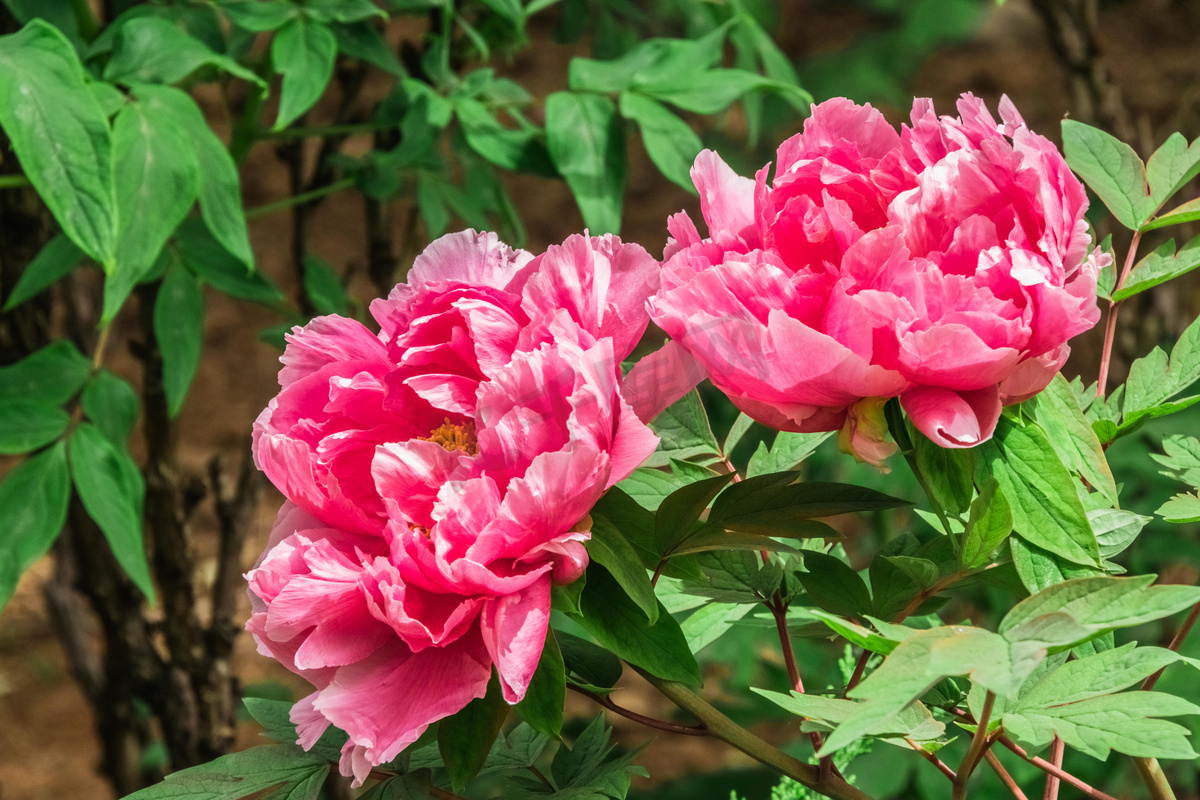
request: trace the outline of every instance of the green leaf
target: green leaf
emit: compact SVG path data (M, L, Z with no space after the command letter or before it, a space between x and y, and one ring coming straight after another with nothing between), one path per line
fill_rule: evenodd
M154 308L154 322L155 337L162 355L163 385L166 396L169 416L173 418L179 414L197 370L204 339L205 308L203 291L200 284L190 271L177 263L170 266L157 293Z
M1046 675L1023 692L1018 703L1010 710L1017 712L1031 708L1043 708L1071 703L1120 691L1140 682L1150 675L1181 658L1176 652L1156 647L1138 647L1132 642L1124 646L1068 662Z
M794 469L817 449L819 445L833 434L833 432L805 433L779 432L770 448L761 442L749 462L747 474L751 477L777 472Z
M708 597L721 602L757 604L772 596L780 587L785 573L779 563L772 561L764 564L759 555L749 551L727 551L719 550L695 556L696 561L703 574L703 581L686 581L686 592L700 596Z
M245 264L217 241L206 226L190 219L177 229L176 240L179 254L185 264L205 282L217 290L236 298L269 306L278 306L286 301L286 294L270 279L258 272L249 272Z
M655 469L640 467L618 484L619 488L644 508L655 512L667 496L682 487L681 481L672 474Z
M515 707L517 714L533 729L554 739L560 738L564 711L566 684L565 663L553 630L548 627L545 643L536 669L524 697Z
M1163 438L1162 445L1166 455L1151 453L1151 458L1168 469L1159 472L1193 486L1200 486L1200 441L1193 437L1178 435L1170 435Z
M751 687L752 691L766 698L787 711L814 720L820 720L834 725L842 723L857 710L858 705L852 701L811 694L792 693L787 695ZM913 704L894 717L886 719L876 728L867 732L870 737L900 739L903 746L907 748L911 746L904 740L921 741L931 741L941 738L945 731L945 724L934 720L928 708L919 702Z
M15 455L33 451L58 439L66 429L70 421L70 415L56 405L48 405L44 401L11 399L0 402L0 455Z
M1146 165L1147 181L1149 185L1149 195L1156 211L1200 172L1200 138L1189 147L1187 141L1179 132L1171 134L1167 139L1151 156Z
M708 519L708 525L718 525L732 531L774 536L796 536L800 538L828 535L828 529L815 528L807 521L817 518L864 511L878 511L910 505L907 501L894 498L871 489L844 484L820 482L795 483L796 472L781 472L753 477L731 485L716 500Z
M1031 593L1035 593L1055 584L1071 579L1100 576L1104 574L1103 569L1076 564L1061 558L1055 554L1027 542L1019 537L1010 537L1008 540L1014 567L1023 586Z
M646 82L684 76L696 77L697 71L707 69L720 59L726 28L722 26L701 38L694 40L655 38L640 42L619 58L604 61L582 58L572 58L568 72L568 82L571 90L609 93L616 93Z
M622 665L617 656L594 644L572 634L558 630L554 631L566 668L590 685L603 688L611 688L619 681L622 673Z
M245 697L242 701L250 715L264 728L264 735L278 742L288 744L296 744L298 736L297 728L290 718L290 713L294 704L289 700L276 700L252 697ZM329 726L308 752L315 756L322 757L329 761L339 761L340 752L348 738L346 734L334 726Z
M1157 509L1155 513L1169 522L1178 523L1196 522L1200 520L1200 497L1195 494L1177 494Z
M972 477L974 473L974 452L969 449L952 449L939 446L914 427L908 422L909 434L913 444L913 454L920 474L924 476L933 499L941 508L953 515L959 515L969 508L974 492Z
M1146 356L1133 362L1125 386L1124 416L1122 422L1123 428L1136 422L1150 410L1162 404L1187 388L1200 379L1200 318L1190 324L1176 343L1169 358L1161 349L1156 347Z
M703 403L697 391L693 389L650 421L649 427L661 439L658 448L643 464L650 467L666 466L672 458L682 460L703 456L719 459L721 450L712 431Z
M655 514L655 542L658 553L665 556L684 540L708 505L734 476L732 472L692 483L676 490L664 499Z
M191 35L166 18L159 16L142 16L125 20L117 29L113 53L104 70L104 80L125 85L144 83L172 84L180 81L203 66L213 66L229 74L264 87L266 83L253 72L239 65L236 61L216 52L201 40Z
M964 567L970 569L986 564L994 551L1008 538L1013 526L1011 509L997 481L989 479L983 485L977 498L971 503L968 521L962 540L961 561Z
M1200 266L1200 237L1195 237L1188 242L1176 253L1174 240L1169 240L1139 261L1130 272L1123 286L1112 295L1112 299L1118 302L1181 276Z
M613 523L601 515L593 513L592 518L591 537L587 544L587 549L592 561L598 563L608 571L629 597L646 615L652 625L658 620L659 604L645 567L632 546Z
M306 254L303 259L305 289L319 314L328 314L347 315L349 311L349 298L338 274L328 262L312 254Z
M387 14L370 0L307 0L303 6L306 13L323 22L331 22L352 23L375 17L387 19Z
M126 573L153 605L156 600L143 540L142 517L144 486L140 471L127 453L118 450L99 428L89 423L84 423L75 429L69 441L68 452L72 479L84 507L103 532L118 562Z
M72 46L56 28L36 18L16 34L0 37L0 125L7 134L21 167L68 237L91 257L111 271L115 258L118 216L113 181L112 144L108 120L85 83L85 73Z
M160 113L156 107L136 102L125 105L115 118L113 140L116 174L117 201L121 220L115 268L106 279L131 289L154 265L168 238L185 217L198 196L200 167L191 144L179 129L171 116ZM106 293L102 324L108 324L118 311L124 295Z
M52 405L62 404L72 398L83 386L91 372L91 364L70 341L63 339L51 343L13 364L0 368L0 402L21 401L36 401Z
M656 101L635 92L623 91L619 99L619 109L622 116L638 124L646 151L651 160L663 175L692 194L697 193L690 175L691 167L697 155L703 147L702 141L688 123Z
M66 235L60 234L49 241L23 271L4 304L3 311L7 312L39 294L72 272L84 258L85 254Z
M1182 224L1200 219L1200 198L1187 202L1153 219L1142 226L1143 232L1175 224Z
M1099 567L1099 549L1075 488L1076 482L1059 459L1042 429L1031 423L1022 426L1002 416L993 438L978 447L977 480L982 483L990 474L997 480L1011 508L1014 532L1025 540L1074 563Z
M1080 408L1074 392L1061 374L1056 374L1048 386L1038 395L1024 404L1023 408L1030 411L1067 469L1081 476L1113 505L1118 503L1116 483L1105 458L1103 449L1091 425Z
M549 742L551 737L537 731L529 724L519 724L506 735L502 733L498 736L481 774L499 770L526 769L537 762ZM559 714L562 713L562 697L559 699Z
M199 201L202 218L216 240L247 267L252 270L254 263L243 206L237 166L223 143L208 126L198 106L186 93L172 87L140 86L135 89L135 96L164 119L169 119L187 139L198 160L203 166L199 174Z
M1122 578L1114 577L1091 577L1075 579L1054 585L1018 603L1000 622L999 632L1006 635L1015 628L1042 616L1060 614L1068 615L1076 624L1087 631L1087 636L1079 641L1060 642L1054 649L1063 649L1110 630L1138 625L1173 614L1200 602L1200 588L1176 585L1152 585L1155 575Z
M773 80L750 71L735 69L712 69L700 74L656 79L635 85L637 91L658 100L698 114L715 114L724 110L739 98L748 92L761 89L771 90L796 103L812 99L809 95L797 86Z
M536 128L516 129L505 128L482 103L468 98L462 98L455 101L455 107L466 141L474 151L492 163L504 169L547 177L556 177L557 173L540 132Z
M619 232L627 174L625 144L621 121L611 100L601 95L555 92L546 98L546 122L547 144L553 162L568 184L582 213L585 224L593 235Z
M404 77L405 69L381 32L373 25L365 21L360 21L347 24L335 24L331 26L335 34L339 52L373 65L380 69L397 77Z
M66 518L70 491L70 484L65 444L61 442L20 462L0 480L0 609L4 606L15 590L20 575L47 552L61 530Z
M654 569L661 560L654 543L654 515L641 505L618 486L608 490L593 508L592 514L602 516L615 526L637 555L644 567Z
M473 700L463 709L440 721L438 729L438 746L454 791L461 792L482 768L508 714L508 706L504 700L498 680L494 673L484 697Z
M1088 516L1098 543L1102 558L1112 558L1127 548L1152 518L1124 510L1103 508L1088 511Z
M551 764L551 776L557 787L557 792L539 784L533 784L535 793L567 798L575 797L597 800L626 798L630 785L629 774L647 775L644 769L630 763L641 750L635 749L611 759L612 748L609 744L611 733L602 715L598 715L579 736L571 748L559 747Z
M577 621L606 648L625 660L663 679L699 686L701 680L699 669L678 624L660 605L657 623L650 625L644 613L625 593L607 571L597 565L590 565L587 572L587 582L581 597L581 613Z
M120 450L126 449L129 437L140 414L140 403L137 393L130 384L107 370L101 370L90 379L82 395L81 402L84 413L109 440Z
M694 653L698 653L705 647L718 639L753 609L752 605L714 602L706 602L680 624L689 648Z
M1188 740L1190 731L1185 727L1156 718L1200 714L1200 708L1181 698L1162 693L1137 691L1093 698L1070 704L1006 714L1003 722L1009 734L1035 748L1049 744L1056 735L1069 746L1101 760L1106 760L1111 749L1136 757L1154 757L1192 760L1197 757Z
M854 622L817 610L805 609L805 613L819 620L836 633L840 635L856 646L884 655L891 653L899 643L900 639L895 639L882 635ZM900 626L893 626L907 632L911 630Z
M3 4L10 11L17 22L24 25L35 19L44 20L60 30L71 42L73 46L82 51L86 46L79 31L78 18L69 0L3 0Z
M280 800L317 800L330 769L329 761L318 755L306 753L294 745L274 745L259 747L220 757L208 763L171 773L164 781L127 796L124 800L180 800L202 798L213 800L238 800L252 796Z
M1132 148L1104 131L1081 122L1067 119L1062 122L1063 151L1068 165L1092 188L1121 224L1133 230L1137 229L1156 211L1157 205L1146 193L1146 170L1141 160Z
M251 32L266 32L278 29L299 13L298 7L288 0L226 0L217 6L236 25Z
M805 570L795 574L811 601L820 608L837 615L855 617L871 613L873 605L870 591L860 575L836 557L815 551L804 551Z
M278 115L273 130L280 131L311 108L323 94L332 77L337 50L336 36L328 27L302 16L290 21L275 34L271 51L274 68L283 78Z

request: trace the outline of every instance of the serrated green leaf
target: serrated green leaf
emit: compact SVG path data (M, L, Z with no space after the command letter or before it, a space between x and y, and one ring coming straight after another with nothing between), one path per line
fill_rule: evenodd
M1200 379L1200 318L1190 324L1173 347L1170 357L1159 348L1155 348L1146 356L1133 362L1125 386L1122 427L1138 422L1138 417L1148 413L1187 388Z
M546 129L548 150L557 170L565 179L581 211L585 224L593 235L619 232L627 174L627 164L623 126L612 101L602 95L556 92L546 98Z
M212 50L206 43L185 31L169 20L160 16L142 16L125 20L117 29L113 53L104 70L104 80L125 85L148 83L174 84L204 66L213 66L236 77L265 87L265 82L254 73L231 59Z
M202 797L218 800L237 800L270 791L270 797L275 798L283 791L286 800L317 800L330 769L330 763L325 758L303 751L291 744L259 747L220 757L208 763L171 773L164 781L127 796L126 800L193 800Z
M272 44L272 62L276 71L284 76L278 114L273 130L280 131L311 108L323 94L332 77L337 50L337 38L328 26L301 16L293 19L278 30Z
M20 462L0 480L0 610L14 593L20 575L47 552L60 532L65 521L70 493L70 484L65 443L59 443Z
M1068 165L1092 188L1121 224L1133 230L1138 229L1154 212L1157 206L1146 194L1146 175L1145 166L1132 148L1104 131L1076 120L1063 120L1062 125L1063 149Z
M162 356L163 386L166 396L169 415L173 418L179 414L199 364L204 338L205 307L203 291L197 279L181 264L173 263L169 268L159 288L155 301L153 322L156 339Z
M833 434L833 432L805 433L779 432L770 448L761 442L751 458L748 467L747 476L751 477L794 469L816 450L819 445Z
M1032 544L1074 563L1090 566L1099 566L1099 549L1075 488L1075 481L1061 461L1041 428L1031 423L1023 426L1001 417L992 439L980 445L977 478L981 483L991 476L997 480L1011 509L1015 533Z
M631 774L646 775L643 769L630 763L637 755L640 748L615 757L609 757L613 749L609 743L611 732L601 715L596 717L580 735L571 748L561 747L556 753L551 765L551 775L558 789L553 790L538 784L534 787L536 794L552 795L557 798L624 798L628 792Z
M0 368L0 402L17 401L36 401L51 405L63 404L70 399L82 388L90 373L92 365L76 348L70 341L63 339L51 343L13 364Z
M617 582L629 597L646 615L651 625L657 621L659 605L645 567L634 548L613 523L602 515L593 513L590 539L586 544L591 560L602 565Z
M1159 472L1193 486L1200 486L1200 440L1190 436L1170 435L1163 438L1162 444L1165 454L1161 455L1153 453L1149 454L1155 461L1168 469Z
M296 724L291 721L290 714L294 704L290 701L286 701L251 697L245 697L242 701L252 718L264 728L264 735L278 742L288 744L296 744L298 736ZM348 738L344 732L330 725L307 752L335 763L340 759L341 750Z
M508 706L505 702L498 680L493 673L484 697L473 700L460 711L440 721L437 736L439 749L454 791L461 792L482 768L508 714Z
M605 647L623 659L661 678L698 686L701 680L699 669L678 624L660 605L657 622L651 626L641 609L630 599L606 570L596 565L590 565L587 572L587 582L580 600L581 614L578 619L585 629Z
M1189 240L1177 253L1173 239L1160 246L1140 260L1130 272L1121 288L1113 293L1112 300L1119 302L1190 272L1200 265L1200 236Z
M0 37L0 123L25 173L66 234L82 250L110 271L115 261L118 215L113 180L112 143L107 118L85 83L85 73L71 44L56 27L36 18L17 33Z
M117 449L97 427L89 423L83 423L74 430L68 445L71 476L84 507L103 532L120 566L153 605L156 599L143 539L142 518L144 487L141 473L128 454Z
M1161 693L1136 691L1093 698L1070 704L1006 714L1004 719L1005 727L1009 734L1035 748L1047 745L1056 735L1071 747L1103 761L1112 749L1136 757L1191 759L1198 757L1188 742L1189 730L1183 726L1155 718L1199 714L1200 708L1181 698Z
M979 567L986 563L993 552L1008 538L1013 526L1011 509L997 481L991 479L984 483L978 496L970 505L968 521L963 535L961 549L961 563L967 569Z
M59 234L49 241L23 271L4 304L3 311L9 311L44 291L73 271L85 259L85 254L65 234Z
M1200 497L1195 494L1176 494L1154 512L1169 522L1178 523L1183 523L1200 521Z

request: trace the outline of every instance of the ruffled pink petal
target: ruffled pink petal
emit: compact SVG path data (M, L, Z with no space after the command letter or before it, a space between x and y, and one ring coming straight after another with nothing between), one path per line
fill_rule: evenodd
M1025 360L1016 370L1000 383L999 387L1001 403L1005 406L1023 401L1041 392L1061 369L1070 354L1070 347L1064 343L1058 348L1035 358Z
M314 707L314 703L320 692L315 692L299 700L291 709L289 713L289 720L296 726L297 742L301 748L307 751L311 749L329 727L329 721L319 712Z
M543 578L519 594L503 596L486 604L481 617L481 632L489 654L497 669L504 698L511 705L523 699L540 659L549 622L550 606L550 581Z
M702 214L714 239L718 237L719 232L737 236L745 229L754 225L754 181L736 174L714 150L703 150L696 158L691 171L691 176L700 196Z
M338 316L322 316L313 318L304 328L294 327L291 333L285 335L288 344L280 360L284 365L279 374L280 386L287 387L300 378L313 373L330 364L351 361L373 361L386 365L387 350L383 343L358 321Z

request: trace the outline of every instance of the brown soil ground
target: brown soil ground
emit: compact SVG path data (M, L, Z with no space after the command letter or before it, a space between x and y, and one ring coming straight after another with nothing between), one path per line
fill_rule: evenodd
M0 799L5 800L104 800L113 794L94 769L99 753L89 708L73 682L42 605L40 587L50 573L48 562L29 571L0 620ZM1103 4L1101 21L1116 80L1148 141L1159 141L1176 128L1192 139L1200 132L1200 64L1194 48L1200 32L1200 4L1183 0L1130 0ZM958 93L972 90L994 104L1002 92L1011 96L1033 128L1057 139L1058 120L1070 110L1061 72L1029 0L1011 0L994 10L971 41L938 51L924 64L911 87L914 94L932 96L940 109L949 112ZM276 321L268 312L210 293L204 358L181 421L184 438L180 466L198 474L216 452L240 459L253 419L275 392L278 352L256 340L255 331ZM332 196L315 215L310 239L315 252L351 276L350 291L366 302L374 293L365 276L365 237L361 202L355 194ZM657 253L665 242L665 217L683 207L696 211L694 199L662 180L640 151L633 158L623 235ZM861 32L864 16L838 9L838 3L780 0L786 14L779 33L788 52L797 58L840 46ZM581 220L565 185L531 178L512 181L513 195L530 231L529 249L537 251L583 228ZM693 771L748 764L748 760L714 742L660 735L642 759L658 782ZM585 49L548 44L529 50L504 69L539 96L563 87L566 60ZM251 230L261 269L291 290L289 215L279 214L254 220ZM247 206L278 200L286 195L286 171L268 144L255 148L244 173ZM238 645L238 670L244 682L281 681L303 695L303 684L271 662L256 655L251 641L243 636ZM260 503L253 541L246 546L245 563L250 565L264 541L281 498L271 490ZM212 573L211 532L216 524L210 508L202 505L194 521L201 550L200 573ZM655 694L634 684L618 700L643 714L665 714L669 709ZM648 734L618 717L611 718L623 742L640 744ZM1161 301L1167 311L1197 307L1196 297L1175 295ZM137 371L134 359L118 358L113 368L133 378ZM242 732L242 745L255 741L256 727L248 723ZM594 713L587 703L572 697L572 711ZM1094 353L1096 345L1083 342L1077 353ZM369 144L351 140L350 151ZM886 109L898 121L901 110Z

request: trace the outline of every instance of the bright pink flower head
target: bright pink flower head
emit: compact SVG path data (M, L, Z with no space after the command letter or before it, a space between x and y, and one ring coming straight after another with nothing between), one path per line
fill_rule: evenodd
M699 154L692 171L710 237L704 240L684 213L671 217L661 289L651 303L651 317L685 350L704 364L712 381L749 415L775 428L794 431L841 430L844 447L876 464L890 452L883 440L882 399L897 396L913 424L944 447L970 447L991 437L1002 406L1039 393L1067 359L1069 340L1098 321L1094 281L1104 256L1088 251L1085 190L1050 141L1030 131L1007 98L1001 100L999 125L979 99L967 94L958 103L960 118L936 117L929 99L915 100L911 124L896 132L875 109L838 98L815 106L802 131L779 147L774 180L768 183L769 164L752 180L738 176L711 150Z
M381 329L377 336L354 320L323 316L291 334L280 374L282 390L255 422L255 461L287 498L263 558L248 576L255 612L248 625L263 651L310 680L318 689L291 714L306 747L332 722L350 735L341 768L361 780L372 766L390 760L434 722L483 695L494 665L509 703L522 699L539 659L547 631L551 584L575 581L587 565L588 512L605 490L632 472L658 443L621 394L621 364L648 323L644 299L657 288L658 264L644 250L611 237L576 236L536 258L499 243L494 235L468 231L437 240L418 258L407 282L370 308Z

